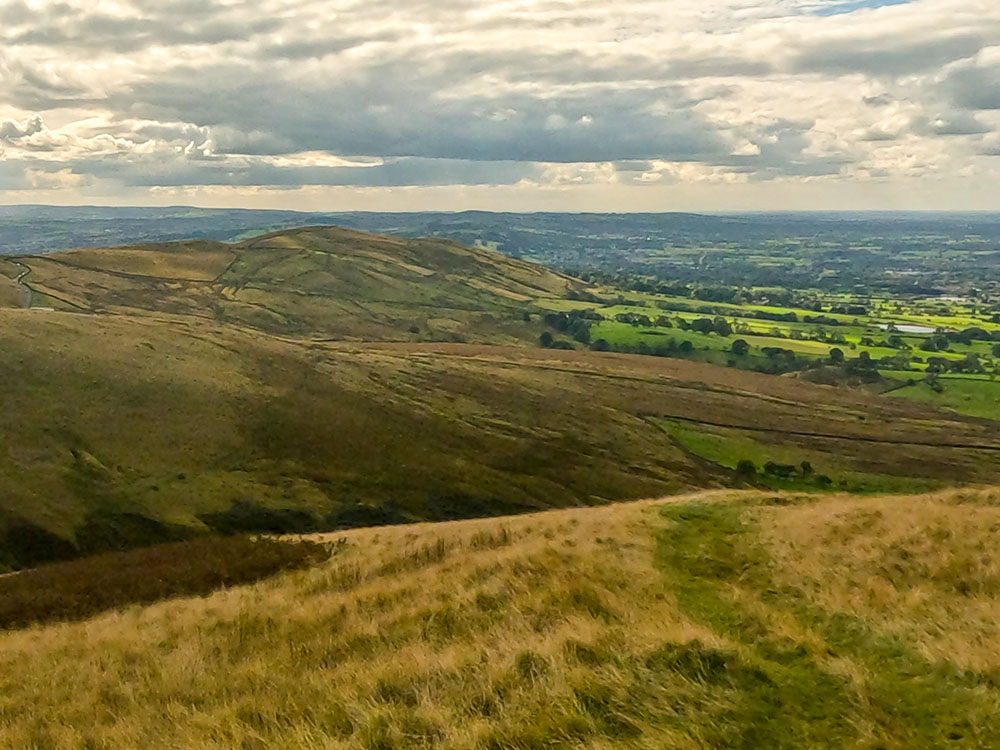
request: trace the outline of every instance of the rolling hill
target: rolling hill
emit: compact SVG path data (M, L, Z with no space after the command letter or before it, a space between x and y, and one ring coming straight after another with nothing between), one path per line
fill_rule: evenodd
M78 250L17 259L30 273L24 280L38 297L36 303L76 312L159 313L193 316L288 336L337 339L514 341L525 336L524 305L540 295L561 295L577 282L543 267L444 240L410 240L366 234L336 227L310 227L268 234L235 245L209 241L191 241L94 250ZM0 271L10 279L19 271L13 261L0 261Z
M204 530L306 530L383 522L488 515L578 504L590 504L749 481L733 471L739 458L796 463L809 459L817 472L864 491L994 482L1000 472L1000 438L992 422L946 415L915 404L682 361L619 355L471 345L296 342L201 320L12 310L0 313L0 378L9 383L0 416L5 441L0 456L4 537L8 565L169 539ZM730 446L730 459L706 449Z
M359 530L309 538L332 546L329 561L243 587L112 612L77 623L43 625L0 634L0 742L4 747L347 748L490 750L502 748L887 748L994 748L1000 732L1000 661L995 647L1000 619L1000 572L993 549L1000 516L997 491L952 491L923 496L869 497L731 491L494 519Z
M7 385L0 409L0 564L9 568L214 532L302 532L377 524L485 516L647 497L705 487L747 486L874 492L920 491L956 484L991 484L1000 479L1000 436L995 422L940 412L919 404L686 361L523 346L537 331L535 297L558 294L576 282L538 266L436 240L399 240L332 228L306 228L230 245L197 241L21 258L2 270L13 286L26 267L34 307L0 309L0 378Z

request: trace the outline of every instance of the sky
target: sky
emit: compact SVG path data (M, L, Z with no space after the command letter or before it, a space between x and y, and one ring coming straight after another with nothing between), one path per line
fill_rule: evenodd
M206 206L319 210L717 211L839 209L1000 210L1000 2L996 0L709 0L254 0L0 0L0 203Z

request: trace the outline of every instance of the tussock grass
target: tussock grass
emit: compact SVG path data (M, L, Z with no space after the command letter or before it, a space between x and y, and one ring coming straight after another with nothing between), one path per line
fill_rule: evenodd
M387 527L314 537L321 542L344 540L328 563L245 588L226 590L206 599L172 601L100 617L85 623L30 629L0 636L0 746L105 747L497 748L571 745L657 747L695 745L667 722L674 703L646 660L660 642L717 644L713 634L678 615L654 561L656 506L642 503L501 519ZM682 690L698 689L679 680Z
M471 750L555 748L995 748L1000 690L987 649L955 655L937 638L936 618L957 618L960 636L971 638L999 597L989 579L992 564L975 551L990 538L996 492L964 491L917 498L844 498L750 492L726 492L496 519L362 529L310 537L313 541L338 545L326 563L203 598L175 600L103 615L86 622L29 628L0 636L0 747L338 748L450 748ZM880 561L906 539L923 568L916 580L895 579L896 596L926 586L925 606L889 613L863 593L893 569ZM948 582L956 560L987 582L971 593ZM916 546L923 529L936 543ZM874 529L864 513L884 516Z
M786 585L793 581L810 591L810 597L826 609L847 612L909 642L925 659L947 659L962 667L992 674L1000 683L1000 491L953 490L924 496L865 499L841 496L811 505L779 511L773 508L763 511L758 525L778 568L776 579Z

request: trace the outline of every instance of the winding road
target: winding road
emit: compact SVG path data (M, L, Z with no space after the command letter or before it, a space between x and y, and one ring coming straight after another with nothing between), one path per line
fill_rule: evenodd
M15 265L23 269L19 275L14 280L17 285L23 288L25 295L24 309L31 309L33 292L31 288L24 280L31 272L31 268L23 264L16 261L10 261Z

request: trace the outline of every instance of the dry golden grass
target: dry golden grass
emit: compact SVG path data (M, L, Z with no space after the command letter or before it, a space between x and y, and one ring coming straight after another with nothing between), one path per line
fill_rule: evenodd
M109 271L131 275L191 281L210 281L219 276L236 257L231 247L221 243L206 241L173 242L107 249L87 249L66 251L58 254L58 261L77 268Z
M629 728L620 739L579 709L580 691L596 684L623 694L631 677L624 663L664 642L716 644L718 637L679 614L654 563L656 505L644 502L593 509L560 511L503 519L360 530L324 537L340 543L329 565L203 599L177 600L102 616L89 622L39 628L0 636L0 747L226 748L243 747L507 747L505 740L552 719L552 732L576 736L585 747L689 747L692 741L653 722L638 734ZM574 718L565 728L558 724L569 713ZM651 711L671 711L668 701Z
M0 274L0 307L18 308L23 306L25 298L25 294L21 288L10 279Z
M0 748L431 748L454 749L808 747L871 748L992 747L990 709L999 705L995 683L946 671L955 661L986 673L996 665L984 619L997 612L996 567L987 549L997 532L997 491L983 490L907 498L806 497L754 492L722 492L504 518L364 529L309 537L336 546L331 560L318 567L197 599L179 599L102 615L87 622L39 627L0 635ZM851 612L876 633L903 631L920 645L930 671L916 662L882 664L882 646L864 639L835 648L830 623ZM885 587L897 568L886 561L905 545L914 567ZM950 583L955 564L980 587L972 593ZM807 593L816 612L775 594L791 589Z
M788 508L767 508L758 510L761 532L779 568L778 581L807 590L814 601L826 610L854 613L885 631L899 634L931 661L947 659L967 668L1000 674L1000 489L980 491L956 490L914 497L863 498L837 495L812 504Z

